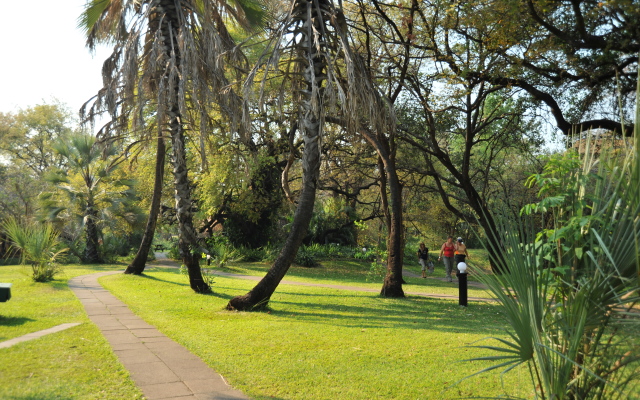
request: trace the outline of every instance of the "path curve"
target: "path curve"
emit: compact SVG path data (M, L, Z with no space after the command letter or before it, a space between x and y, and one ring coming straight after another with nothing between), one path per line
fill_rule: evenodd
M80 300L90 318L99 328L112 347L119 360L131 374L131 378L149 400L172 399L188 400L192 399L205 400L249 400L247 396L227 384L223 377L212 369L199 358L191 353L184 347L161 333L154 327L137 316L124 304L98 283L98 278L103 276L122 273L124 271L110 271L75 277L69 281L69 287Z

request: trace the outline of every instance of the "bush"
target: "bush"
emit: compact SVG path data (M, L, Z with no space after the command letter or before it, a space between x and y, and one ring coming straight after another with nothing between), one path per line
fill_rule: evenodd
M306 246L301 246L298 250L296 257L294 262L298 265L305 267L310 268L318 267L320 264L315 260L314 255L313 249L310 249Z
M238 260L240 257L240 252L233 248L232 244L218 243L211 250L211 254L210 256L215 266L219 268L225 268L229 262Z
M238 256L242 261L249 262L253 262L262 261L264 258L264 251L262 248L254 249L245 246L241 246L236 249L238 252Z
M8 257L6 258L0 258L0 265L13 265L20 264L20 259L16 257Z
M51 224L29 224L21 225L14 219L9 219L4 223L3 228L8 237L13 243L11 248L20 252L20 260L21 264L30 265L32 270L32 279L37 282L46 282L52 280L57 273L61 272L61 269L56 262L57 258L68 249L61 249L61 243L59 239L59 232L55 230Z
M127 256L131 252L132 248L131 242L128 237L123 237L111 235L106 235L104 238L102 248L102 253L105 261L111 263L117 261L118 257L122 257Z
M382 250L377 249L368 250L373 254L373 261L371 262L369 271L367 273L367 280L375 281L379 281L385 277L387 270L386 259L387 261L387 252Z

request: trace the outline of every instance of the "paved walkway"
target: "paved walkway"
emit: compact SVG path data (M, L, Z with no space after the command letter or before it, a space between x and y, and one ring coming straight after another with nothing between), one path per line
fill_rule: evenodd
M225 382L224 378L209 367L200 359L185 348L164 335L131 312L127 306L106 290L97 282L98 278L107 275L122 273L122 271L111 271L76 277L69 281L69 286L83 304L89 317L99 328L110 344L124 367L130 371L132 379L148 400L168 399L229 400L250 399L241 392L234 389Z

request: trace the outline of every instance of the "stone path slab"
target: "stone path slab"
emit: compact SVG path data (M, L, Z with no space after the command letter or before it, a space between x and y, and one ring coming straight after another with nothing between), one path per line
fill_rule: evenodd
M2 342L0 342L0 349L10 347L16 344L30 340L36 339L49 334L58 332L80 325L80 323L64 323L51 328L31 333L15 338Z
M98 278L107 275L122 273L122 271L111 271L76 277L69 281L69 286L82 303L90 319L96 324L112 347L119 360L130 373L133 380L148 400L172 399L189 400L249 400L247 396L230 386L223 378L200 359L181 345L172 340L131 312L127 306L106 290L97 282Z

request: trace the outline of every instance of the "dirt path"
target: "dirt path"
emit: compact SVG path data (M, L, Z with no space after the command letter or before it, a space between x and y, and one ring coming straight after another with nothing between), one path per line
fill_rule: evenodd
M334 289L377 293L381 290L370 288L347 285L341 285L301 282L293 281L284 279L280 284L316 287L321 287ZM173 268L179 268L179 264L172 260L168 259L164 253L156 253L156 262L150 266ZM211 272L216 275L256 281L262 280L262 276L256 276L231 273L212 269ZM458 295L451 295L431 293L415 292L405 292L405 294L431 298L450 299L458 299ZM494 298L468 297L468 301L489 302L495 302ZM403 277L420 278L420 276L411 271L403 270ZM486 288L482 284L475 282L468 282L468 285L479 288ZM427 278L430 279L436 279L445 282L445 278Z

